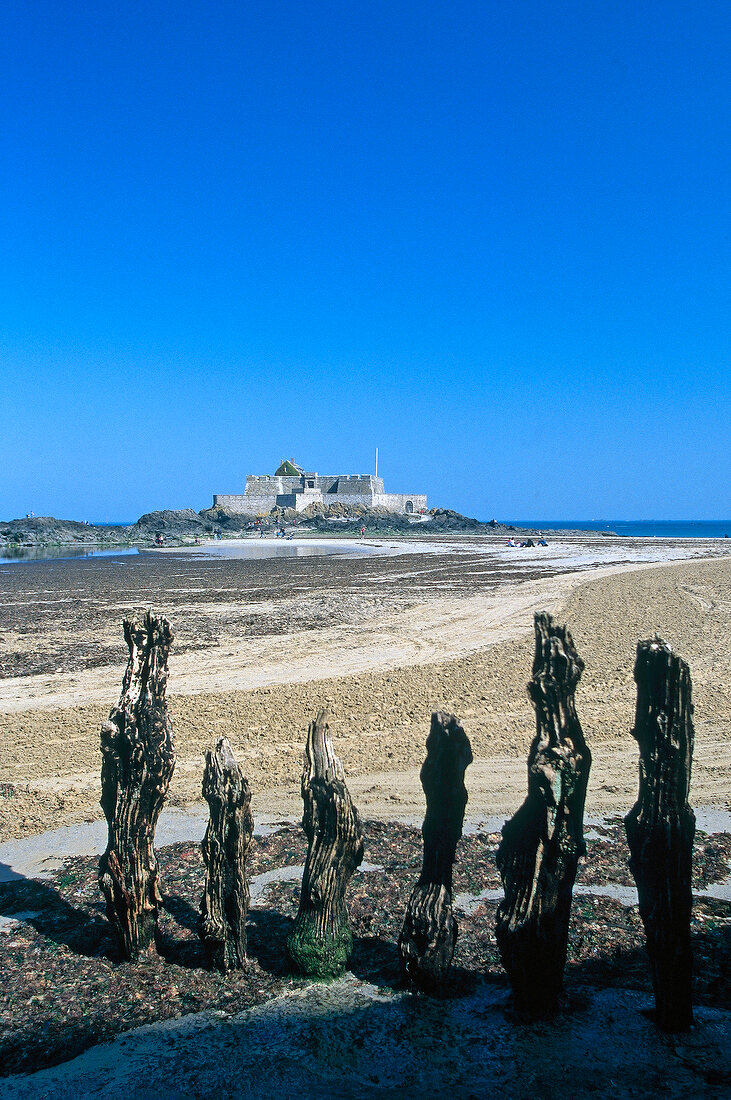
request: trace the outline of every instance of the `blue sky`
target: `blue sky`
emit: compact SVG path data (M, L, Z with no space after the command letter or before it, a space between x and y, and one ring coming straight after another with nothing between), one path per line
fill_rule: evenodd
M6 0L0 11L0 62L4 76L0 155L0 360L0 519L27 513L122 521L159 507L207 507L213 492L242 492L246 472L271 472L285 455L320 473L371 471L375 446L388 490L429 493L430 502L483 517L729 518L731 514L731 383L729 379L729 4L718 2L367 2L104 2Z

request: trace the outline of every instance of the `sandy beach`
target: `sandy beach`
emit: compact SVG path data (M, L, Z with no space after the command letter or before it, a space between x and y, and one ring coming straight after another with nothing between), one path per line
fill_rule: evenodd
M164 1081L178 1096L231 1095L231 1081L251 1081L250 1096L410 1096L450 1081L454 1097L481 1095L499 1084L506 1097L560 1095L567 1072L587 1082L574 1093L623 1100L692 1095L715 1100L731 1078L727 979L730 863L731 555L724 542L605 539L586 536L552 541L549 554L506 549L503 540L449 539L425 545L387 542L256 558L233 547L0 566L0 760L0 987L0 1051L12 1075L0 1080L0 1095L25 1100L139 1089L141 1077ZM564 1008L552 1024L515 1021L492 930L501 889L494 861L501 823L522 803L534 717L525 691L533 656L533 613L544 608L568 624L585 664L576 706L594 757L586 804L589 847L574 892ZM698 817L693 875L696 1027L680 1041L658 1035L646 1013L651 1001L644 942L621 822L637 794L633 664L637 640L659 633L692 668L696 736L691 800ZM119 693L125 658L120 619L148 607L168 614L175 632L168 691L179 759L157 835L164 885L159 952L138 964L120 963L99 898L96 869L105 831L99 807L99 727ZM356 945L348 974L327 986L292 977L283 965L283 943L296 909L304 854L299 783L306 726L320 706L328 706L335 746L366 829L366 861L347 892ZM445 1002L413 997L400 988L395 942L419 861L424 800L418 777L432 709L455 712L470 738L475 759L465 775L470 800L455 872L455 905L460 927L452 992ZM223 976L205 969L195 928L203 871L199 846L208 812L200 794L203 754L221 735L229 738L250 782L257 834L250 858L249 970ZM537 1056L548 1035L554 1056L550 1066Z
M170 661L169 697L179 758L168 804L179 807L199 800L203 753L218 737L228 736L251 781L255 811L299 814L299 766L306 727L320 705L329 707L336 746L364 814L416 819L424 806L418 775L431 710L451 710L464 723L476 758L468 776L470 816L509 814L523 796L525 755L534 727L525 689L532 660L532 613L546 608L568 624L587 666L576 699L588 741L597 747L587 810L598 813L627 811L636 790L636 750L630 735L634 704L633 663L636 640L659 633L690 663L694 686L696 741L693 790L696 805L729 807L729 765L724 752L731 726L731 657L726 639L731 607L731 556L722 542L599 539L586 536L553 543L549 552L505 550L504 540L448 540L427 545L386 542L332 554L249 559L225 544L212 555L174 551L130 557L3 566L2 636L6 677L0 680L0 730L4 796L0 801L0 839L29 835L70 822L98 819L98 729L118 695L125 655L120 625L122 616L151 606L169 615L176 635Z

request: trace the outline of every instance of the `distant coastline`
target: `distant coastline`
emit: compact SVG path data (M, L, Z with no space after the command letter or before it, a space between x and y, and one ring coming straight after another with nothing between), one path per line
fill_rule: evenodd
M512 520L504 521L518 527L543 530L572 530L595 531L599 533L613 533L620 536L631 537L686 538L718 538L731 537L731 519L727 520L570 520Z

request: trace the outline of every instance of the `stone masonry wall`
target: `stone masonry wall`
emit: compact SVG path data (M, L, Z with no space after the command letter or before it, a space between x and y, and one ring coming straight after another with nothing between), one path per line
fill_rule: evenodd
M414 513L426 508L426 496L422 494L385 494L383 479L370 475L321 475L312 474L304 476L305 487L310 479L315 481L314 492L307 487L303 489L303 480L300 476L248 475L246 481L246 490L244 494L215 494L212 503L234 514L256 515L269 513L277 504L284 507L296 507L301 510L321 493L324 505L338 503L350 506L384 507L392 511L405 512L410 501Z
M407 509L407 505L410 501L413 507L413 512L417 513L427 508L427 498L425 494L383 494L374 495L373 503L373 507L383 507L391 511L398 512L405 512Z
M276 495L272 494L268 497L263 494L257 494L255 498L241 494L214 494L213 499L213 507L222 507L225 511L235 514L254 515L270 512L276 503Z

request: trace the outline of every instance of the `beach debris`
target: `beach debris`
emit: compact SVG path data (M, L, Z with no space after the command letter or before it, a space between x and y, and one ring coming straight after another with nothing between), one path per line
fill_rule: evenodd
M342 972L352 952L352 938L344 896L348 882L363 859L364 845L360 819L346 786L342 764L334 752L325 708L321 709L308 729L301 788L304 805L303 826L309 845L303 875L299 906L293 929L287 940L287 955L297 971L312 977L334 977Z
M199 935L204 945L211 966L223 972L246 967L246 923L250 897L246 873L246 858L254 826L249 785L234 757L230 742L225 738L220 738L213 751L206 752L202 791L210 809L210 818L202 845L206 874L199 924Z
M101 803L108 825L107 847L99 862L99 884L106 900L107 915L115 927L124 956L132 960L155 948L158 908L162 900L158 880L158 865L154 847L154 831L176 763L172 727L165 696L168 674L167 659L173 635L168 619L148 611L139 622L126 618L122 624L129 653L120 699L101 728Z
M420 774L427 805L422 831L424 847L420 877L410 896L398 946L404 980L413 983L428 992L437 993L442 990L451 964L459 927L452 911L452 879L456 846L461 836L465 809L468 797L464 782L465 771L473 758L469 739L453 714L434 711L426 744L427 755Z
M556 625L548 613L535 614L535 654L528 692L536 712L536 733L528 755L528 796L518 812L502 827L502 838L496 857L505 893L496 915L496 936L501 958L510 979L516 1009L536 1016L555 1010L563 982L572 894L579 859L586 851L583 833L583 814L591 758L575 708L575 690L584 667L567 628Z
M696 818L688 802L694 742L692 687L689 666L658 636L638 643L634 673L637 689L635 725L632 731L640 749L638 801L624 820L631 855L630 867L638 888L640 914L645 928L656 1007L656 1022L661 1029L672 1032L686 1030L693 1024L691 992L692 964L690 925L692 904L691 867Z

